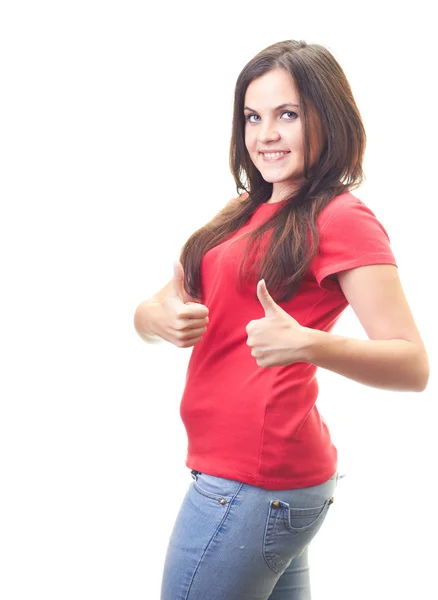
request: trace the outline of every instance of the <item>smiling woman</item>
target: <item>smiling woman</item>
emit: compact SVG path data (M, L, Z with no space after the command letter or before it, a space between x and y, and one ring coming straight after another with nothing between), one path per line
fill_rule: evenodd
M424 391L429 377L428 356L405 297L386 229L368 207L351 192L363 180L362 165L366 137L360 114L342 68L324 46L291 40L268 46L248 62L238 76L235 89L229 165L239 193L211 221L188 237L175 268L173 281L136 310L135 321L139 334L152 333L179 347L193 347L179 411L188 437L186 464L194 478L176 518L164 565L161 599L189 598L195 600L310 600L310 595L308 547L330 513L338 480L338 454L328 428L317 407L318 387L316 376L318 365L357 382L384 390ZM369 337L368 341L333 335L331 331L348 304L352 307Z
M245 116L245 145L251 159L262 175L264 180L273 184L272 196L267 202L274 203L286 198L304 183L305 159L304 122L302 118L302 111L299 105L299 94L293 79L287 70L278 68L271 71L251 82L246 91L244 112ZM314 112L311 117L310 136L310 168L314 166L324 146L325 138L320 120ZM279 98L291 99L271 108ZM247 105L256 106L262 101L266 104L256 110Z
M276 43L262 51L247 64L237 78L235 89L230 155L230 166L239 194L248 192L248 197L237 198L216 215L212 221L194 233L187 241L181 253L181 261L187 271L186 284L188 293L199 301L201 297L200 265L205 254L246 224L261 204L280 203L280 209L248 233L248 241L240 261L239 282L254 276L265 279L268 289L273 292L277 301L288 301L295 294L317 251L320 232L317 222L320 213L334 198L359 186L363 181L362 163L366 142L365 130L349 84L340 66L328 50L321 45L292 41ZM254 260L265 235L271 229L274 247ZM280 157L264 156L265 151L288 153Z

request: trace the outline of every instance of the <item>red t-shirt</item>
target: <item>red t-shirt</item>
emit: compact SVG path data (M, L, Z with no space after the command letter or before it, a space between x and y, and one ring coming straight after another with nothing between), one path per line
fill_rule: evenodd
M238 291L235 282L243 248L249 239L235 240L242 234L264 222L283 203L261 204L247 223L225 241L207 252L201 261L202 303L209 308L209 323L202 340L192 348L180 410L180 414L188 436L187 467L204 473L226 478L267 489L288 489L315 486L327 481L337 471L337 450L333 443L327 426L316 406L318 391L315 365L302 362L279 367L265 368L258 366L247 343L246 327L249 321L264 318L265 312L256 295L257 280L253 279ZM297 295L290 300L278 304L303 326L329 332L348 304L338 281L326 277L340 271L368 264L396 264L386 231L369 208L349 192L335 197L318 215L320 241L318 253L313 260Z

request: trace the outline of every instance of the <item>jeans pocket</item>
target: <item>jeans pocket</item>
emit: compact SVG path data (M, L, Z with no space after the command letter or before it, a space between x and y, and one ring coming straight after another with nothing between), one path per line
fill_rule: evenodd
M225 479L210 475L196 472L192 485L197 492L203 496L212 500L222 505L228 504L231 500L234 494L234 489L231 483Z
M329 498L321 505L313 507L297 508L281 500L271 501L269 506L264 537L263 552L266 563L275 572L281 574L290 563L292 559L300 556L322 526L334 498Z

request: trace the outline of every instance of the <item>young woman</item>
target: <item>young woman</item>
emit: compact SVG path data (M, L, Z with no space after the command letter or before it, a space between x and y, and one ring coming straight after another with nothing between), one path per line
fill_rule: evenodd
M136 331L147 341L163 339L180 347L193 347L180 412L188 437L187 465L194 476L178 513L169 544L162 581L162 600L306 600L310 598L308 547L329 513L338 479L337 452L327 427L316 406L318 386L315 374L319 366L366 385L389 390L424 391L429 377L428 357L402 288L387 233L372 211L350 192L361 183L366 134L345 73L328 50L319 45L287 40L265 48L244 67L236 82L230 156L230 166L239 194L214 219L189 237L174 268L174 278L152 298L138 305L134 320ZM349 303L370 339L364 340L334 335L330 330Z

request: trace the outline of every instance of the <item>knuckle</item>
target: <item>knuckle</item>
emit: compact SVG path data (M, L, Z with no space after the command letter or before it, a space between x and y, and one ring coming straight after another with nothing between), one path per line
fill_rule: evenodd
M180 318L176 320L175 325L175 329L180 332L184 329L186 324L184 320Z
M177 320L179 320L185 318L186 314L186 307L184 304L182 307L178 307L176 310L175 315Z

